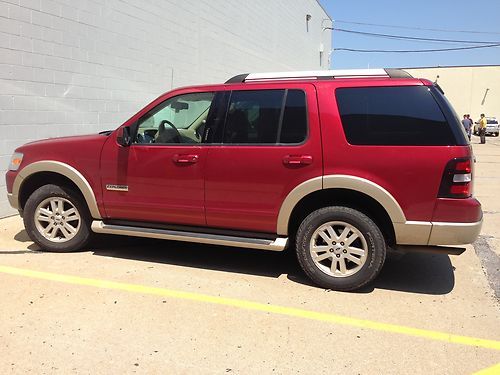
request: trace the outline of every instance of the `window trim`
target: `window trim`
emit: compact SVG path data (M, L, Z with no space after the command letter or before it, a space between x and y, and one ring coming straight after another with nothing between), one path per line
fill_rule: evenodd
M288 89L286 89L282 100L281 109L279 119L278 127L276 137L276 144L279 144L281 139L283 124L284 115L286 107L286 103L288 96ZM306 109L307 111L307 106Z

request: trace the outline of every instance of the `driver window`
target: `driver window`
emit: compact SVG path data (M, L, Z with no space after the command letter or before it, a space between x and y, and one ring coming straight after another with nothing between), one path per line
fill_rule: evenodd
M190 93L171 98L161 103L141 118L138 123L137 132L134 143L139 144L176 144L178 143L191 144L201 143L208 114L214 97L214 93Z

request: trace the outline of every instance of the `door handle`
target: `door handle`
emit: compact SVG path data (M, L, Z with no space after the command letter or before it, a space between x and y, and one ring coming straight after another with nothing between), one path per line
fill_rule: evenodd
M310 155L288 155L283 158L283 163L286 165L294 166L307 165L312 164L314 158Z
M178 164L193 164L197 162L199 158L199 156L195 154L175 154L173 157L173 161Z

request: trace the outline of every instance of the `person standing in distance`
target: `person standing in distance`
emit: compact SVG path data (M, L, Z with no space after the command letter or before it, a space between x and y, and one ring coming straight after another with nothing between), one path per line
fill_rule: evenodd
M473 121L470 117L470 114L467 114L466 116L470 123L470 127L468 135L469 135L469 141L471 138L474 126L474 122Z
M463 117L462 124L468 136L470 142L471 138L471 127L472 123L470 119L468 118L466 114Z
M487 121L485 117L484 113L480 115L481 117L479 121L479 128L480 142L481 144L485 144L486 142L485 136L487 124Z

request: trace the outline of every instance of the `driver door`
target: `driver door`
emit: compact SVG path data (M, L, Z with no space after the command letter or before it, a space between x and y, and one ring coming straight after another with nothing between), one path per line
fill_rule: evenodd
M101 161L103 201L108 219L116 219L145 222L153 222L202 226L206 225L204 206L204 166L206 162L207 148L201 143L202 133L206 126L206 120L212 105L214 93L189 93L170 98L159 104L142 116L132 128L133 142L128 148L117 145L116 140L107 142L104 148Z

